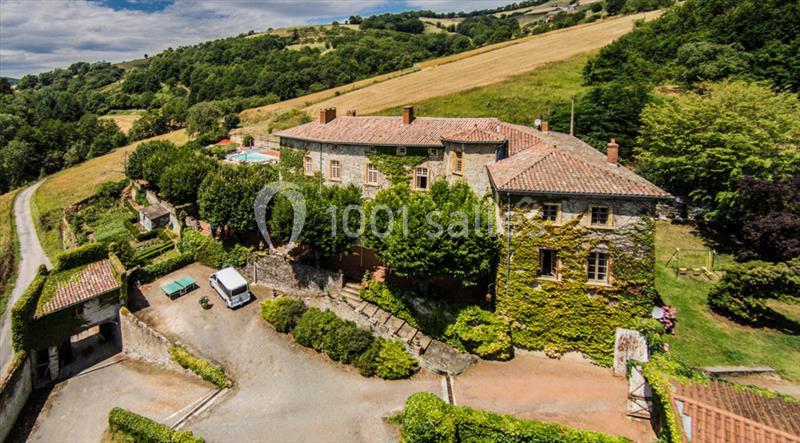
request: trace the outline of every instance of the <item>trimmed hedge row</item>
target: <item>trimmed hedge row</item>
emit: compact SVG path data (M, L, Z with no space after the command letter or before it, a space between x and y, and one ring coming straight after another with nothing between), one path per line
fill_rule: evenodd
M12 307L11 316L12 343L15 351L23 351L29 348L28 344L30 340L29 334L39 299L47 279L48 271L44 265L41 265L35 278Z
M157 237L159 234L159 229L152 230L143 232L136 228L134 222L138 222L138 215L134 218L130 219L126 219L124 223L126 228L131 236L136 240L141 242L147 240Z
M561 425L529 420L524 420L470 408L449 405L433 394L425 392L413 394L407 401L402 416L402 440L407 443L474 443L483 442L506 443L541 442L573 442L614 443L629 442L626 438L604 434L599 432L579 430Z
M205 440L196 436L190 431L176 431L165 425L154 421L150 419L119 407L115 407L109 412L108 423L112 432L118 432L138 443L204 443Z
M220 388L227 388L233 384L227 378L222 367L211 363L192 354L182 346L171 346L168 351L173 361L177 362L181 366L194 372L203 379L211 383Z
M282 297L273 300L267 300L261 303L262 316L280 332L291 332L297 342L329 356L332 360L355 365L363 376L376 376L386 379L396 379L408 377L418 369L417 361L408 353L399 341L372 337L371 332L359 328L354 322L342 320L331 311L314 308L307 309L301 300Z
M141 283L149 283L160 277L183 267L195 261L193 256L188 253L184 253L166 260L139 268L135 272L135 280Z
M76 267L85 264L108 258L108 250L106 245L101 243L90 243L61 253L57 258L57 262L53 270L55 272Z

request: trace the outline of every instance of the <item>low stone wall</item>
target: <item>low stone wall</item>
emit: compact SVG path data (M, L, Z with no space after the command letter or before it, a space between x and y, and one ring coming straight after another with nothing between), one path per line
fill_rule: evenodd
M279 255L252 255L246 267L242 271L249 280L283 292L301 296L318 296L327 294L338 295L343 287L343 273L318 268L290 261Z
M186 372L183 368L171 359L168 350L173 343L171 341L139 319L125 308L121 308L119 317L123 351L128 357L153 363L163 367L176 370L182 372Z
M5 441L21 411L26 403L33 389L32 374L32 368L29 357L16 358L8 368L8 371L0 381L0 441Z

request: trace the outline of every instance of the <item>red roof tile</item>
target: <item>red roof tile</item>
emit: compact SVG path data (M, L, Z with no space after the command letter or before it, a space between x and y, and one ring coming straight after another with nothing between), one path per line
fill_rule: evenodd
M603 165L591 164L568 152L553 148L546 152L526 151L489 166L490 175L497 190L539 193L566 194L579 194L609 196L667 197L667 193L638 176L624 173L620 170L625 168L618 165Z
M746 441L800 442L800 403L788 401L780 397L760 394L734 384L710 379L706 384L673 382L674 391L671 395L672 406L675 410L677 420L686 437L695 442ZM683 426L682 415L690 417L691 426Z
M114 274L112 266L109 260L102 260L88 265L76 275L67 282L59 283L57 287L55 296L42 307L42 311L39 317L55 312L113 290L119 288L119 284Z
M461 143L501 143L507 140L507 139L502 133L494 131L488 131L480 129L477 126L469 130L464 130L449 134L442 135L442 141L447 141Z

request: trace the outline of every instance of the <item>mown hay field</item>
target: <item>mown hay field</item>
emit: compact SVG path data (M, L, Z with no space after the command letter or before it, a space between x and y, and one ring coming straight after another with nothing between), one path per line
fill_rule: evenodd
M419 63L412 69L390 73L338 87L242 112L243 132L258 131L262 121L271 118L272 114L294 108L301 108L313 117L321 108L336 107L342 112L353 108L360 114L374 113L385 109L421 101L503 81L513 76L534 70L548 63L568 59L580 54L599 49L633 29L635 22L639 20L651 20L661 15L660 10L610 19L563 29L544 34L500 43L453 55Z

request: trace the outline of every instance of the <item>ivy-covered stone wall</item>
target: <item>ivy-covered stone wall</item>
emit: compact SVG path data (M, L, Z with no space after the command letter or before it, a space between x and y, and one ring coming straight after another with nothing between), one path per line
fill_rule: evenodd
M521 199L512 197L512 221L509 263L506 225L503 221L503 248L496 281L496 311L511 321L514 344L519 347L544 351L554 356L570 351L579 351L602 365L611 365L613 358L614 333L617 327L634 327L638 319L648 315L656 298L654 282L654 223L651 217L655 206L648 202L597 201L572 199L556 202L562 206L559 218L556 222L542 220L540 208L544 200ZM590 283L586 266L591 251L603 251L609 255L609 278L606 284ZM539 249L557 250L556 277L539 277ZM594 205L608 206L612 211L612 220L607 228L589 227L590 207ZM508 201L499 195L500 211L505 217Z

